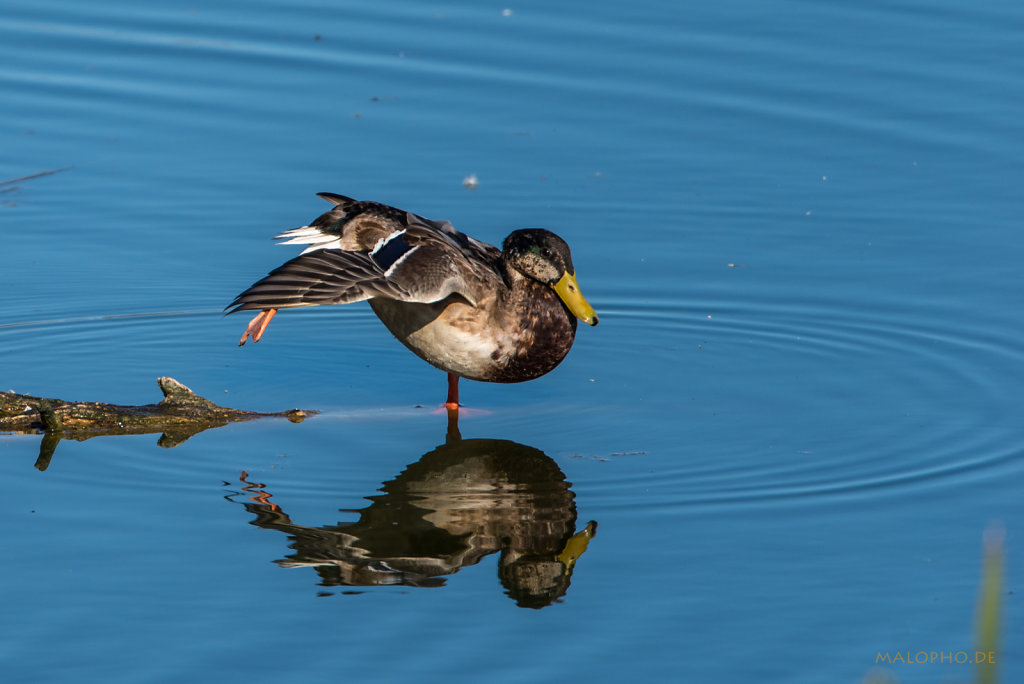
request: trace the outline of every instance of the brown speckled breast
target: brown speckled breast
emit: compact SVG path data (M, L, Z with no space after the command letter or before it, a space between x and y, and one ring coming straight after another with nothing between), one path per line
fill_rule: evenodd
M562 361L573 344L577 322L550 287L530 280L511 291L501 292L502 299L495 298L481 302L475 308L457 294L435 303L410 303L381 298L370 299L371 307L388 329L415 354L440 369L473 380L508 383L527 381L548 373Z

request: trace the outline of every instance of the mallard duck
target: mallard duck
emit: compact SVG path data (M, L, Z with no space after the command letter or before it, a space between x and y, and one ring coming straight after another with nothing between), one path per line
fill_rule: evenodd
M330 192L317 195L336 206L309 224L277 235L283 244L309 244L300 255L277 268L236 297L227 311L259 310L242 335L240 347L250 338L257 343L279 309L368 301L372 309L394 336L423 360L448 373L447 408L458 408L458 378L507 383L531 380L549 372L561 362L573 344L578 319L594 327L599 318L579 290L568 244L554 233L541 229L516 230L505 239L501 250L459 232L450 223L430 220L403 210L375 202L359 201Z

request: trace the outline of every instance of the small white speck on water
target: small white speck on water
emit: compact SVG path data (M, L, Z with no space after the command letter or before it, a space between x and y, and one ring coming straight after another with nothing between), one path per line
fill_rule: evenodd
M504 8L501 13L501 16L505 17L509 17L513 15L513 10L508 8Z
M471 174L462 179L462 185L469 189L477 189L479 182L476 174Z

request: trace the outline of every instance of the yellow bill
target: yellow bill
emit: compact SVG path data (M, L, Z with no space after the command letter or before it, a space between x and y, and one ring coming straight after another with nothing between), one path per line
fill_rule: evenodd
M586 550L590 540L595 536L597 525L596 521L591 521L586 524L584 529L574 535L567 541L563 551L559 554L557 558L565 567L565 573L571 572L576 562L583 554Z
M599 321L595 311L581 294L575 275L567 272L552 287L566 305L572 314L588 325L595 326Z

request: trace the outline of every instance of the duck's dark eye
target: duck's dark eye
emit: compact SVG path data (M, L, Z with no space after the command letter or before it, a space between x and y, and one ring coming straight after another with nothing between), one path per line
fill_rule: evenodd
M552 250L548 248L543 248L542 250L542 254L545 258L549 259L552 258L553 254Z

